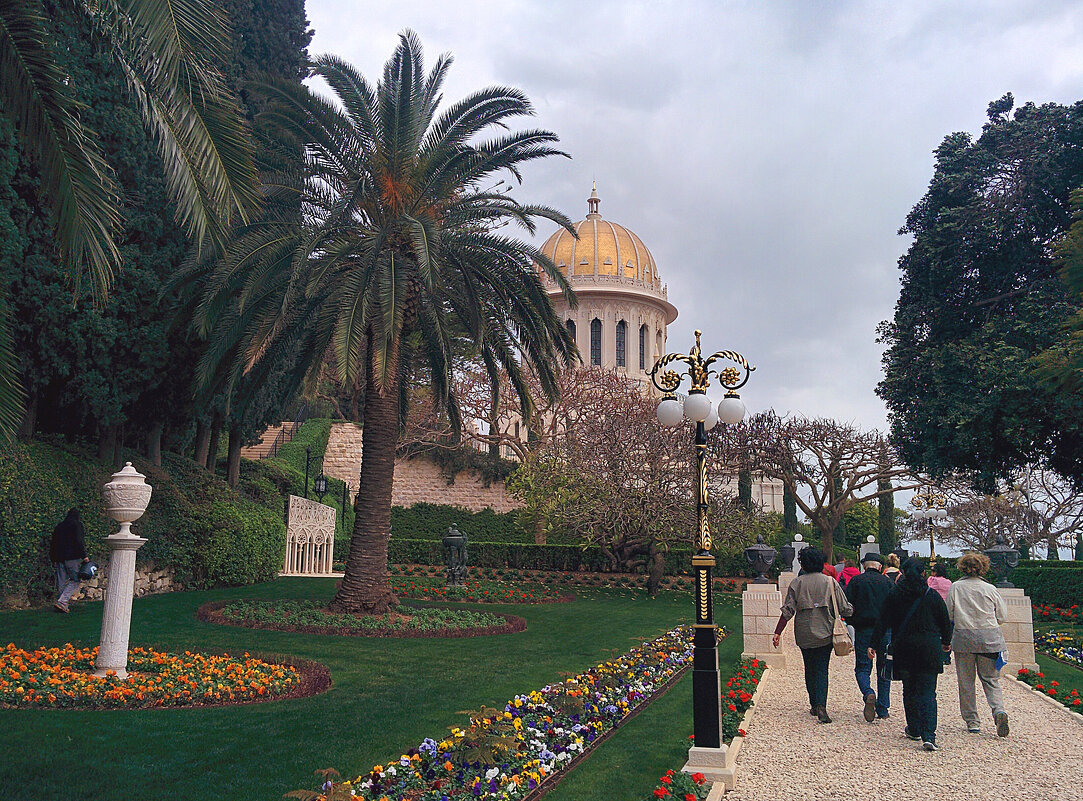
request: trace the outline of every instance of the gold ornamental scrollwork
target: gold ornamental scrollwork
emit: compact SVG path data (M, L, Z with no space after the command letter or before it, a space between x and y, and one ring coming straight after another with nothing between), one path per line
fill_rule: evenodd
M706 620L708 617L708 591L707 570L699 570L699 610L700 618Z

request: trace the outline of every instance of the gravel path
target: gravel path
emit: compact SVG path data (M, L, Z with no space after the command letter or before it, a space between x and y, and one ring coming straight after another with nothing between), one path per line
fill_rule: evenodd
M904 719L900 683L892 682L891 718L871 724L863 721L861 699L853 674L853 657L832 657L828 708L834 723L824 726L809 715L799 651L790 645L785 670L773 669L759 700L746 740L737 758L737 787L725 796L728 801L745 801L880 798L1018 801L1056 801L1079 798L1083 769L1083 724L1039 699L1013 679L1001 680L1012 731L1008 738L996 738L992 717L979 685L977 689L983 733L969 735L959 715L955 666L946 667L938 682L938 752L926 752L903 736Z

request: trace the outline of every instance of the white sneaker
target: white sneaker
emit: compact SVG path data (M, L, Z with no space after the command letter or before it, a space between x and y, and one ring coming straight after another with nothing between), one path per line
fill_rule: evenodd
M967 731L970 733L980 733L981 731L979 723L973 722L975 723L967 723Z

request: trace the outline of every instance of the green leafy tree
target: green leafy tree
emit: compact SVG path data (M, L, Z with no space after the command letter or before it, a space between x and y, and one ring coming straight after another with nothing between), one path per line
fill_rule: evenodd
M1051 390L1031 367L1031 358L1059 340L1064 323L1079 310L1079 301L1065 292L1056 274L1056 246L1071 224L1070 191L1083 183L1083 102L1071 106L1026 104L1014 110L1011 94L989 105L988 120L977 140L965 132L948 135L936 151L936 170L925 196L912 209L901 232L915 238L900 262L902 286L893 319L880 327L881 340L886 346L883 380L876 390L888 407L892 438L907 465L937 477L961 471L985 491L1028 463L1039 463L1083 481L1083 394Z
M444 55L427 74L417 36L406 32L375 86L348 64L328 55L315 59L314 73L326 81L338 102L330 102L303 88L278 84L265 118L279 125L286 140L303 145L303 164L291 171L286 166L270 197L264 218L241 230L224 258L207 267L203 322L214 352L205 364L213 372L224 361L238 377L261 361L292 352L314 382L330 350L343 385L357 383L364 395L363 466L344 581L332 604L338 610L382 612L394 602L387 573L387 550L395 453L409 368L423 362L437 401L446 404L452 424L460 422L452 386L452 322L510 379L529 418L533 408L523 379L524 361L547 396L556 390L556 364L573 360L574 347L531 264L537 263L574 299L563 275L538 249L509 235L503 226L516 223L532 234L539 217L571 227L567 217L547 207L524 205L490 188L499 174L519 177L523 163L557 154L555 134L543 130L505 131L510 121L534 113L523 93L499 86L481 90L441 111L441 87L452 59ZM300 222L292 212L299 202L306 212ZM502 131L488 140L478 137L495 129Z
M63 15L78 14L97 56L111 59L124 77L124 94L131 99L155 140L174 215L184 230L200 243L224 241L224 233L233 218L244 219L259 205L248 144L233 98L220 71L229 53L228 28L221 10L208 1L177 3L170 0L113 0L57 4L44 0L11 0L0 5L0 113L13 123L17 139L40 178L37 200L46 211L60 261L78 293L83 272L89 273L95 297L102 301L124 256L117 234L121 227L121 196L113 170L124 166L108 162L98 141L103 134L87 123L94 109L80 97L67 49L56 40L52 22ZM24 395L14 371L5 299L0 298L0 436L11 436L21 412Z

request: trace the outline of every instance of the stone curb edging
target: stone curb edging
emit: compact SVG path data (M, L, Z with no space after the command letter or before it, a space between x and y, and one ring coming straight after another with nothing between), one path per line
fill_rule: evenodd
M1078 723L1083 724L1083 715L1070 709L1059 700L1048 695L1034 688L1026 682L1019 679L1014 675L1008 674L1008 678L1025 688L1048 704L1051 704L1072 718Z
M713 801L721 797L727 792L735 788L737 773L736 761L746 737L736 736L729 743L725 756L725 766L720 772L720 778L713 782L708 797L708 801ZM751 703L741 720L738 728L747 731L756 710L758 701L768 678L773 672L771 666L767 665L759 678L756 689L752 696Z

